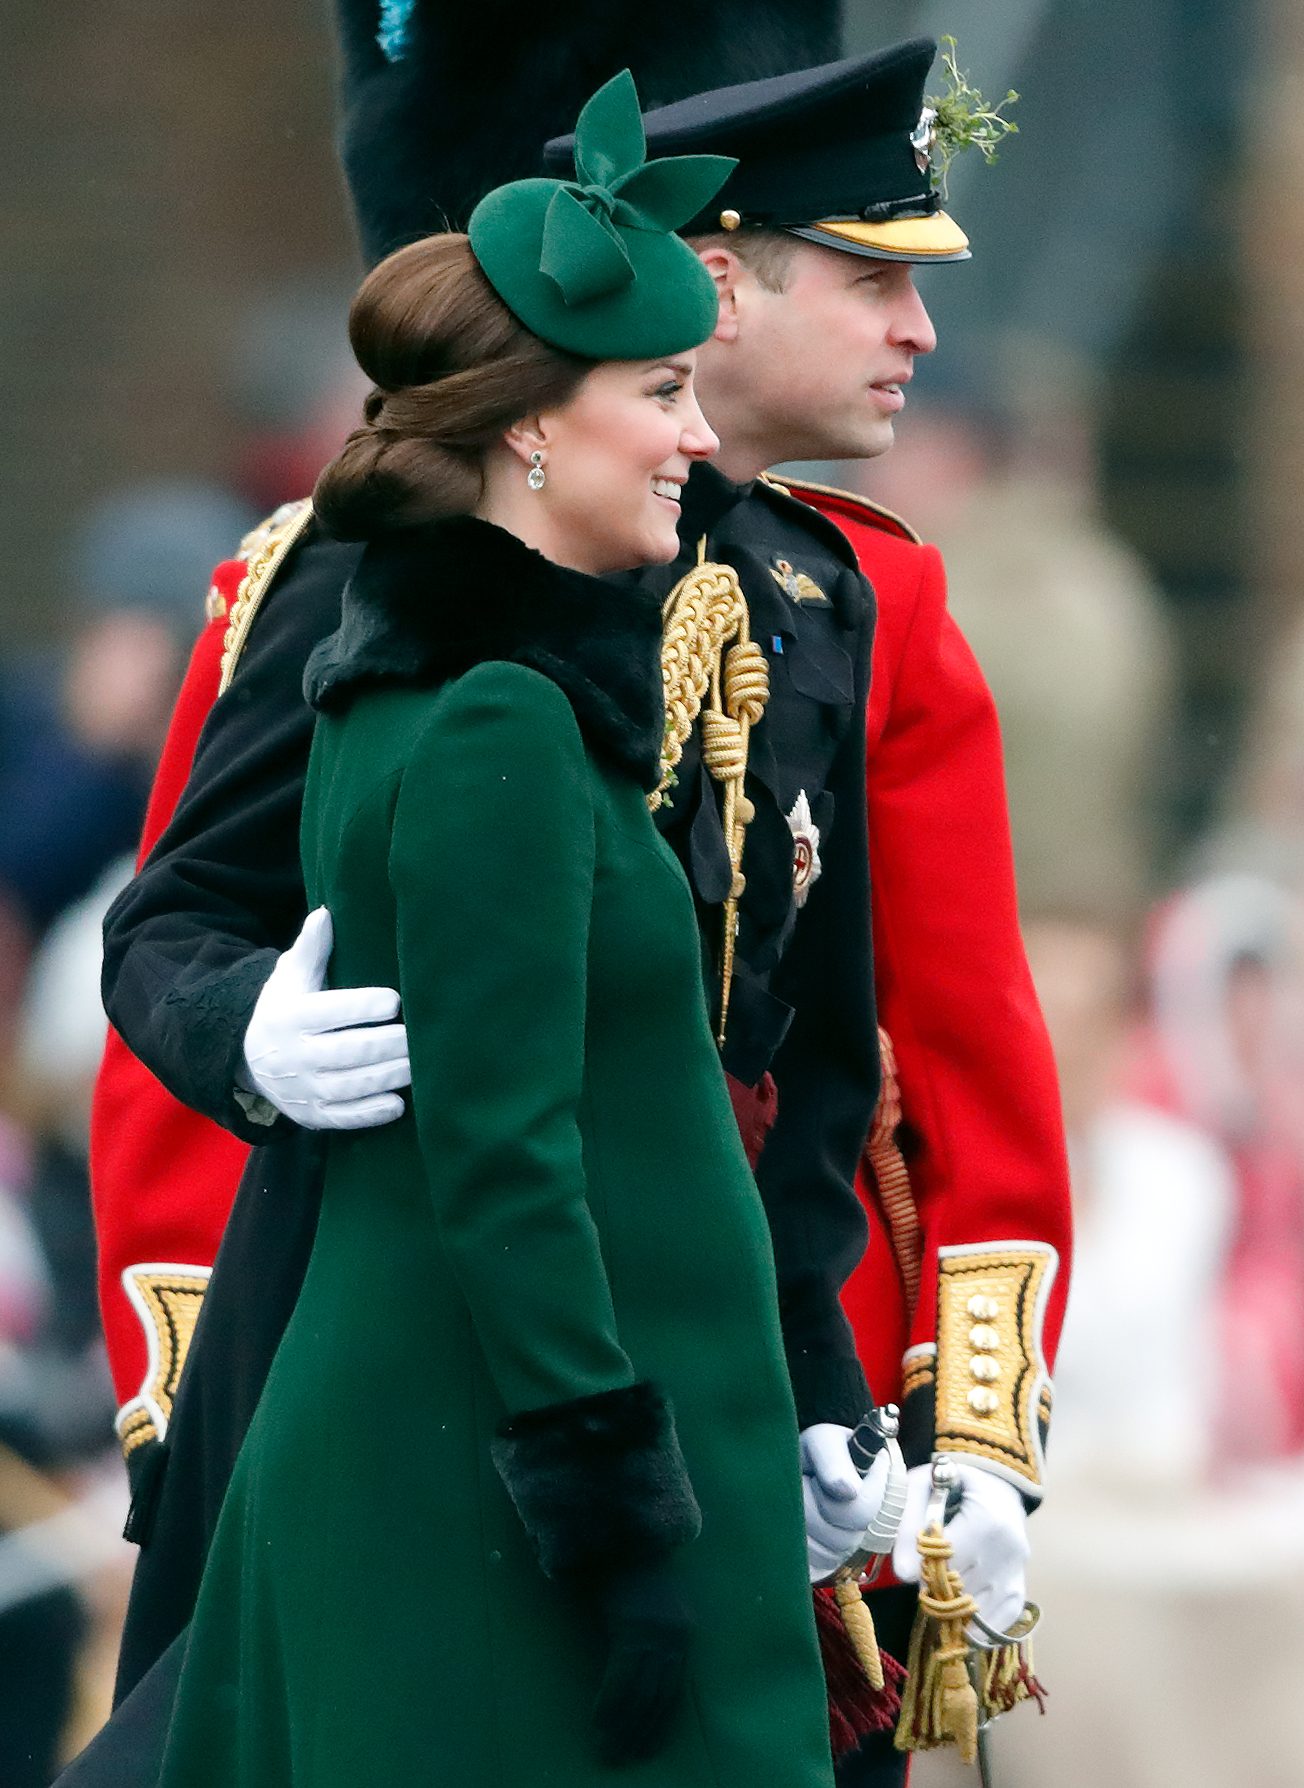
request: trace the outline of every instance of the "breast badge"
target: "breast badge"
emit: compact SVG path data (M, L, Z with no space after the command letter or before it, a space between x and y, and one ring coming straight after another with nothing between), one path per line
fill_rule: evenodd
M799 910L805 904L811 888L820 875L822 867L819 854L820 830L814 824L807 795L803 789L787 817L787 822L792 833L794 845L793 873L794 901Z
M824 606L831 606L830 600L821 587L806 573L796 570L788 560L779 557L770 568L771 576L795 605L814 604Z

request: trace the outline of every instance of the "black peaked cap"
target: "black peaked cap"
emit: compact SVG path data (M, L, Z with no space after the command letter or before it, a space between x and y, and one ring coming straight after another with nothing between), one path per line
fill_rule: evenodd
M660 0L652 7L634 7L617 0L569 0L549 7L534 0L417 0L402 59L389 63L377 43L381 0L335 0L339 50L339 152L366 264L423 235L463 227L484 193L503 182L541 173L542 145L551 134L570 127L587 97L624 66L632 69L644 106L660 106L723 78L745 82L826 60L841 49L843 0Z
M746 226L786 229L836 247L887 258L928 261L968 258L967 239L942 210L928 158L924 89L938 47L933 40L920 37L875 53L704 92L644 113L649 156L710 152L738 157L739 164L709 208L683 228L687 236ZM573 136L550 140L544 160L548 173L568 175L573 163Z

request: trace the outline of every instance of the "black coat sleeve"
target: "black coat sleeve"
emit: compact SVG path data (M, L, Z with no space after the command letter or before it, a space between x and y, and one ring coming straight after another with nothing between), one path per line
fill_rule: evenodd
M868 849L865 789L865 721L872 627L870 610L856 646L854 706L825 788L833 797L833 825L820 847L821 867L774 978L773 991L794 1010L791 1024L771 1066L778 1093L777 1116L758 1163L757 1178L770 1225L776 1259L782 1327L800 1427L825 1421L854 1426L873 1403L839 1294L867 1245L867 1221L854 1181L878 1091L879 1070L869 916Z
M301 692L305 662L315 644L338 625L341 595L359 550L327 540L312 525L263 598L231 685L216 703L201 733L194 764L176 813L136 877L106 916L103 994L108 1017L135 1054L176 1097L247 1141L260 1142L289 1127L284 1118L265 1125L252 1121L235 1097L235 1078L252 1009L278 954L291 944L306 914L299 851L300 812L314 717Z

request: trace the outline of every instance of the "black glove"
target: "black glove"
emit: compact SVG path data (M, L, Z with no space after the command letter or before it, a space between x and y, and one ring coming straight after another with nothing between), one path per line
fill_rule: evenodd
M598 1755L608 1767L632 1763L654 1756L667 1743L683 1697L688 1651L695 1621L668 1563L659 1561L618 1570L592 1586L593 1601L606 1636L606 1660L593 1714L593 1728Z

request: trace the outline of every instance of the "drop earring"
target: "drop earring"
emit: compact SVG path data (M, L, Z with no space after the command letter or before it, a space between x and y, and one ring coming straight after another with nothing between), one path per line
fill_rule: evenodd
M546 474L543 468L543 454L541 450L533 450L530 456L531 469L527 475L527 484L532 491L539 491L544 487L546 480Z

